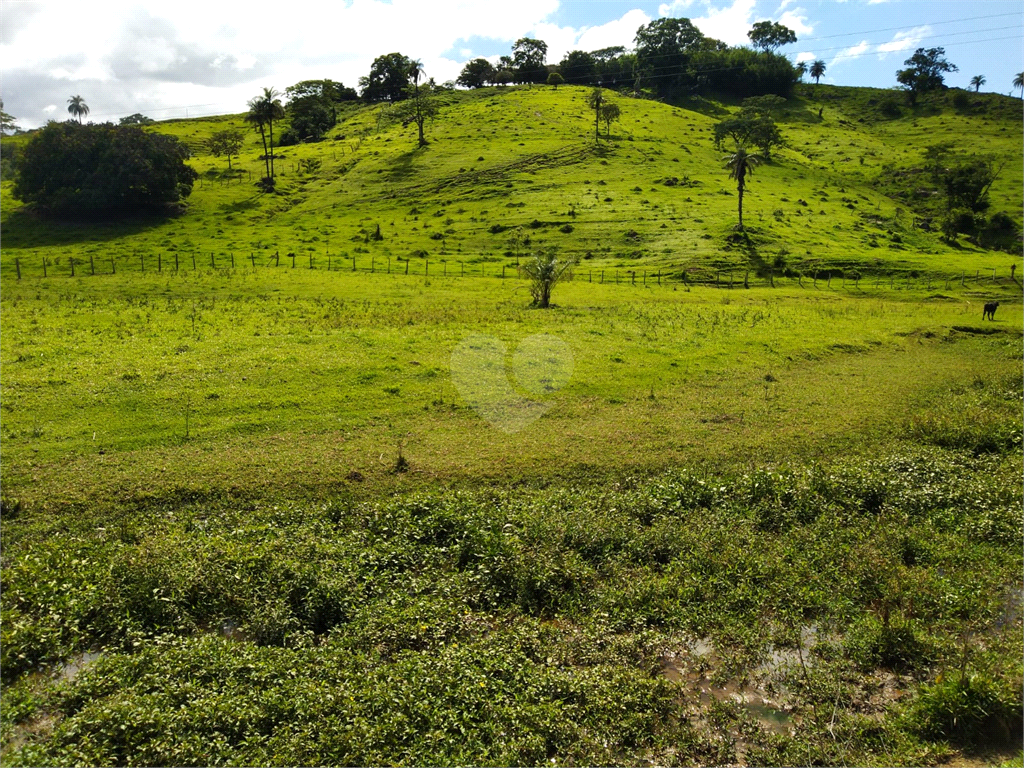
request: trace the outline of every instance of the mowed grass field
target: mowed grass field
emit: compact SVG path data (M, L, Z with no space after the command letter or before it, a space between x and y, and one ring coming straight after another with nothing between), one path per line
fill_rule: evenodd
M204 178L181 217L141 224L49 224L4 199L0 289L0 469L3 493L0 747L5 765L201 765L480 764L1021 765L1023 304L1008 268L1019 256L945 244L872 183L882 163L914 165L926 136L973 134L1018 161L993 187L993 208L1020 217L1020 123L1004 115L1011 100L979 98L968 116L932 106L894 121L875 120L874 91L820 87L804 89L782 121L791 146L754 173L747 242L732 240L736 204L708 130L726 105L707 102L680 107L626 99L607 147L594 150L581 89L514 89L457 95L418 152L411 132L376 124L376 110L352 108L326 143L281 149L279 194L256 196L251 185L218 180L223 160L196 155ZM551 310L533 310L504 229L522 224L532 240L582 257L574 279L556 287ZM516 432L491 425L458 369L461 349L505 348L482 369L544 412ZM236 117L158 124L200 148L202 137ZM324 160L320 174L303 178L288 163L310 155ZM555 342L545 357L523 353L538 337ZM995 321L981 319L983 302L1000 300ZM238 163L259 173L253 143Z

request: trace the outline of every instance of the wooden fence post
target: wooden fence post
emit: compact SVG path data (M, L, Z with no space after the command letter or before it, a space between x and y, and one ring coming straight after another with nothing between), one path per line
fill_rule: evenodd
M406 260L405 276L409 274L410 263L410 259L408 257Z
M233 252L230 253L231 263L231 268L234 269L235 267L235 261L234 257Z
M162 252L158 252L158 273L162 272Z
M73 256L69 257L70 260L71 274L72 277L75 277L74 260Z
M195 252L192 252L191 256L193 265L194 272L196 269L196 265Z
M745 290L749 288L749 269L745 272L743 284Z
M175 259L175 272L176 274L179 270L179 256L177 252L176 252L174 257Z
M42 261L44 276L44 278L47 277L47 261L46 257L43 257Z
M255 269L255 258L254 253L251 252L250 256L251 262L253 269Z

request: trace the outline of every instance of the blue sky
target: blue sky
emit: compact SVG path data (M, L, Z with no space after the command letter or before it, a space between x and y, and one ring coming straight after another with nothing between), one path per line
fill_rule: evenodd
M948 76L947 84L965 87L974 74L986 77L985 90L1009 93L1014 75L1024 69L1024 4L1017 0L978 0L972 3L927 0L569 0L336 0L293 11L274 3L271 25L254 5L214 0L104 0L101 5L74 0L0 0L0 92L7 110L26 128L66 117L67 98L80 94L90 106L90 118L102 122L140 111L157 119L243 111L246 101L267 85L281 89L302 79L328 77L354 86L376 56L397 50L424 63L427 74L440 82L455 78L468 58L506 55L517 38L530 35L547 41L550 62L557 62L568 50L631 44L638 27L662 16L690 17L706 34L732 44L744 44L751 24L764 19L782 22L797 32L799 42L782 50L795 60L822 58L828 67L824 82L889 88L895 85L895 73L915 47L942 47L961 71Z

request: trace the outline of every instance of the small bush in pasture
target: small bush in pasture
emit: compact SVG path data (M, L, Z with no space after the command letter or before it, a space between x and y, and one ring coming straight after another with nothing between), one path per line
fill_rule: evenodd
M907 713L907 718L912 729L926 738L935 740L946 739L960 745L972 747L988 747L1020 741L1022 710L1019 683L1015 684L1009 680L997 681L978 673L961 676L953 671L949 677L923 687Z

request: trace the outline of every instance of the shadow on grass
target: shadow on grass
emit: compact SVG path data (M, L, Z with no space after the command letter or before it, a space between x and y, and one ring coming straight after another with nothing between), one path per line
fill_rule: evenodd
M406 181L416 173L413 164L416 159L426 148L419 148L408 151L397 156L390 171L388 173L388 181Z
M77 244L107 242L138 234L162 225L183 215L185 208L140 212L130 217L98 217L93 219L43 215L28 207L10 212L5 218L3 225L4 246L8 248L31 248Z

